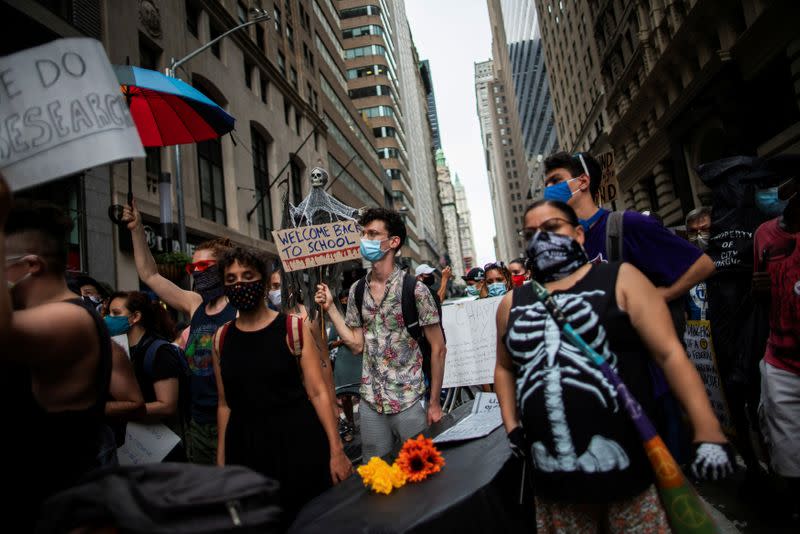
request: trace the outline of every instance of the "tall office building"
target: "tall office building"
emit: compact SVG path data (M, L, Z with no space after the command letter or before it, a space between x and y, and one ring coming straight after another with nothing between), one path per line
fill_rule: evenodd
M525 206L530 202L531 179L528 169L528 159L524 147L507 44L499 0L489 0L489 12L492 31L492 60L475 64L475 80L477 111L480 121L482 141L484 147L496 230L495 243L496 259L506 262L521 255L525 243L518 233L523 223Z
M465 189L456 172L453 185L453 189L458 219L458 230L463 264L466 272L473 267L476 259L473 236L473 231L471 221L471 213L467 201Z
M517 109L519 115L524 147L528 160L536 160L539 155L545 157L557 149L558 144L551 98L536 10L533 0L501 0L500 4L511 69L511 77L514 82Z
M350 97L361 113L363 120L372 131L375 137L378 156L387 176L391 181L394 207L405 214L408 236L403 251L403 256L410 258L412 264L422 261L416 192L410 173L410 163L407 145L409 138L406 130L407 104L403 99L398 59L402 49L408 46L410 39L405 39L408 33L404 10L396 9L383 0L342 0L337 3L342 29L344 54L347 71L347 84Z
M436 166L438 178L438 187L443 219L444 230L447 248L447 254L454 276L461 276L465 274L464 256L461 243L460 220L455 190L452 180L452 176L442 149L438 149L436 153Z
M441 211L438 200L437 177L431 145L432 129L429 123L428 97L417 51L413 42L405 11L405 0L394 0L388 4L393 8L393 17L396 22L396 54L402 115L400 119L403 125L407 148L408 175L414 196L413 212L416 225L416 234L419 238L419 260L435 266L444 254L444 243L440 241Z
M738 154L766 156L800 151L800 43L795 22L800 16L800 2L774 2L694 0L661 1L605 0L564 1L536 0L560 143L568 150L613 151L621 193L611 207L656 210L667 224L682 224L684 214L700 204L710 204L710 194L695 172L699 164Z
M432 73L428 59L420 61L420 67L426 91L428 114L428 118L433 138L432 147L433 152L442 148L439 130L439 126L435 95L432 79Z

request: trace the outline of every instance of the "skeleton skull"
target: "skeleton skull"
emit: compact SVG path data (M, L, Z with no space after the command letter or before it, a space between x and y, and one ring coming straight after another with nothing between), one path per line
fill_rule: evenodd
M312 186L316 188L320 187L324 187L328 182L328 174L326 170L320 167L316 167L311 170L310 178Z

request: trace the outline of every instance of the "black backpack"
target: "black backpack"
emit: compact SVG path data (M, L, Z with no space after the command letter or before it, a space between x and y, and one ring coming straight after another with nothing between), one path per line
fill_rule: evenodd
M242 466L205 466L181 463L161 463L145 465L120 467L99 471L83 480L81 484L53 496L46 501L40 511L36 532L42 534L67 532L81 526L115 526L119 532L142 534L176 533L281 532L281 512L278 503L278 482Z
M430 384L431 374L431 348L424 334L423 328L419 324L419 319L415 296L416 278L410 274L404 273L401 302L403 321L408 333L418 344L423 357L423 372L426 379ZM362 310L366 285L366 277L357 280L354 297L358 312L363 324ZM434 297L440 317L441 322L441 304Z

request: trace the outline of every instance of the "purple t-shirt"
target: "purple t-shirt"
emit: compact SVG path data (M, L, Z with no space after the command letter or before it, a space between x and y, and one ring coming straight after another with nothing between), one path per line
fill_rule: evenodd
M634 211L626 211L623 216L623 260L632 264L647 276L656 287L669 287L678 279L696 262L703 252L697 247L666 229L655 219ZM607 261L606 244L606 227L609 211L601 208L602 213L588 231L584 247L591 262Z

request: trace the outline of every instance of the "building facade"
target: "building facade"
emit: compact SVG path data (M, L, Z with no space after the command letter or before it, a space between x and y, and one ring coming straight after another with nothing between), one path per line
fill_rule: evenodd
M737 154L765 156L800 151L800 42L794 23L800 15L800 3L787 1L764 2L749 0L722 2L710 0L588 0L569 2L536 1L556 114L556 122L562 146L570 150L613 151L621 193L611 207L656 210L669 225L681 224L685 213L697 206L710 203L710 195L695 173L698 164ZM569 36L584 35L580 48Z
M501 0L500 4L511 70L526 157L530 161L535 161L539 155L546 156L557 150L558 144L548 77L546 70L537 13L533 0Z
M221 139L180 147L188 248L212 237L226 236L239 244L256 247L278 257L270 231L280 228L284 198L295 205L309 192L308 171L315 166L327 167L331 176L327 191L346 204L357 207L391 205L392 185L377 155L376 137L349 98L339 15L331 0L296 1L210 0L115 2L99 0L67 0L51 2L0 2L3 25L24 31L24 38L4 43L3 55L63 37L92 36L102 41L112 63L136 65L163 72L171 58L181 58L248 19L252 7L261 7L271 14L271 19L231 34L184 64L176 75L199 89L237 119L235 131ZM69 208L77 225L70 266L122 289L139 288L128 230L115 228L105 214L109 204L123 203L127 194L127 165L96 168L25 193L38 198L53 198ZM147 159L133 162L133 192L145 223L148 240L154 253L163 251L169 241L158 234L159 204L169 200L176 220L175 196L163 200L158 193L158 177L175 176L175 152L173 148L148 148Z
M461 249L461 257L465 272L468 272L471 268L475 266L476 256L474 247L473 232L471 220L471 213L468 204L465 189L456 172L453 185L453 189L456 206L456 211L458 219L458 232Z
M432 79L432 73L428 59L420 61L420 69L426 91L428 118L430 124L432 139L432 153L442 148L439 130L439 125L438 114L436 106L436 102Z
M466 272L463 260L464 256L461 240L460 221L455 189L452 180L451 173L446 161L443 150L439 149L436 153L436 167L438 179L438 192L441 205L444 231L447 249L446 263L450 265L455 276L463 276Z

